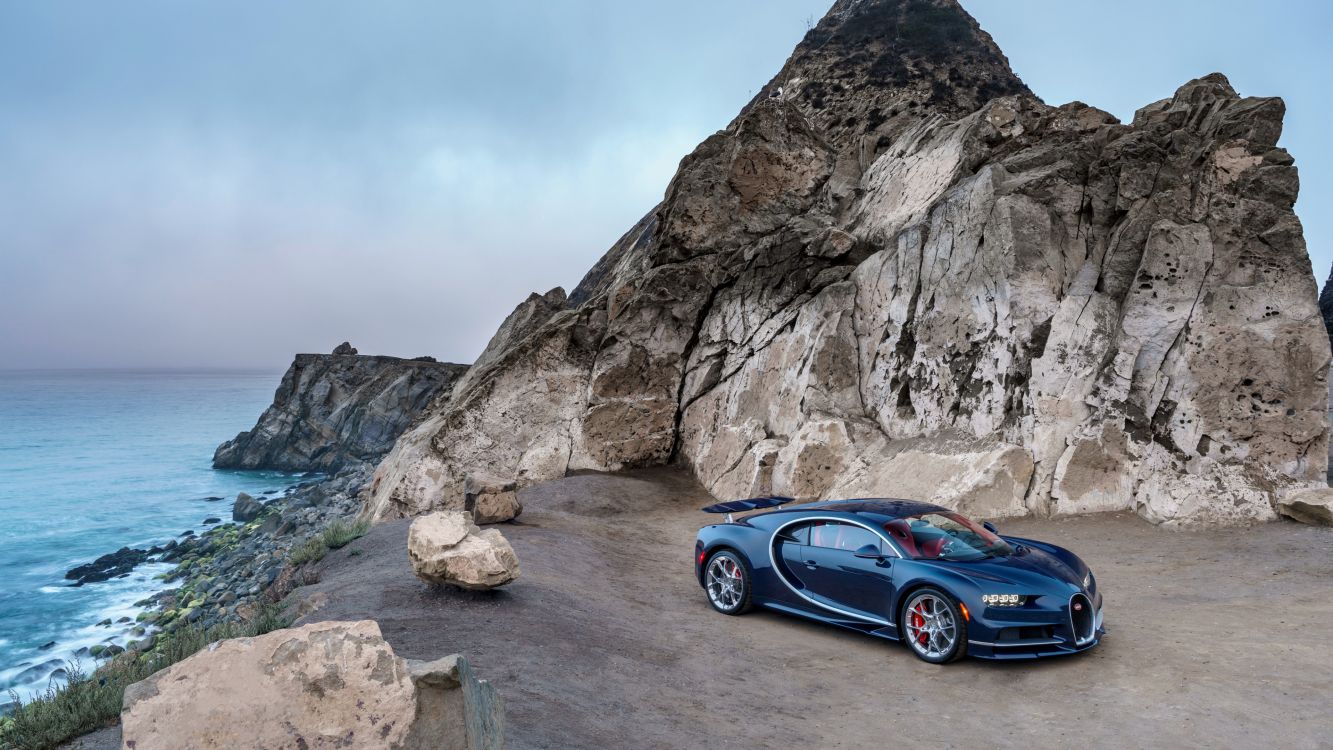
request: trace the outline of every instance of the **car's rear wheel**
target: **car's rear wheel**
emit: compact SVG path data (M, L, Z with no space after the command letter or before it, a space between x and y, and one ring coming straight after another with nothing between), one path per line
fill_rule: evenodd
M932 664L944 664L962 657L967 651L967 624L957 603L946 593L936 588L923 588L912 593L902 608L900 620L904 639L917 657Z
M715 554L708 560L705 570L705 586L710 604L719 612L730 615L739 615L751 609L751 584L749 570L740 557L733 552L724 550Z

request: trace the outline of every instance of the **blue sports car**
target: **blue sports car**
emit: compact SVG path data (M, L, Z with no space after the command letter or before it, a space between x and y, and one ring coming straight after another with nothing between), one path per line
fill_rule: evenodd
M1035 540L1000 536L992 524L980 524L945 508L921 502L870 499L821 502L784 507L788 498L760 498L710 505L704 511L727 514L726 522L707 526L699 531L695 552L696 575L714 609L728 615L741 615L755 605L907 643L918 658L941 665L968 655L992 659L1018 659L1075 653L1095 647L1103 635L1102 599L1091 571L1076 555L1060 547ZM769 509L733 521L732 513Z

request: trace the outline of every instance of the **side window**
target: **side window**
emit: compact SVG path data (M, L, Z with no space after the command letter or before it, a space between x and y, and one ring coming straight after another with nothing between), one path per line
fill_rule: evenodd
M787 540L803 545L809 544L810 530L811 524L808 523L789 526L782 530L780 537Z
M880 547L880 538L872 532L859 526L829 521L822 522L811 524L809 545L855 552L854 551L868 544Z
M841 529L842 533L838 537L836 545L838 549L854 552L864 546L871 545L880 548L880 538L872 532L858 526L846 525Z

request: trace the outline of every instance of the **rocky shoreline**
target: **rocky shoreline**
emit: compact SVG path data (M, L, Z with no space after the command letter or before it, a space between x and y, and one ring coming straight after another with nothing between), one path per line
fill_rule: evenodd
M320 479L295 483L276 497L253 498L241 492L230 522L216 524L202 533L186 532L180 539L146 549L123 548L70 570L65 577L76 586L94 584L128 574L134 567L155 562L173 564L173 569L159 575L168 587L136 603L141 609L127 632L78 654L99 661L127 651L150 651L161 634L170 633L187 624L208 628L227 622L249 620L263 603L278 601L298 582L289 553L320 534L334 520L355 518L361 506L356 494L370 477L372 467L364 463ZM126 617L102 620L95 625L109 629L132 622Z

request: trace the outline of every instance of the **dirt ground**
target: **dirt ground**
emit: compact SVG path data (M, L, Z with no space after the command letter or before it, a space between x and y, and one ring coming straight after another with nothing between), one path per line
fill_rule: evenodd
M423 660L461 651L504 695L510 748L863 747L1258 747L1333 748L1333 531L1283 522L1236 531L1166 532L1127 514L1001 522L1001 532L1048 540L1072 548L1094 568L1105 599L1108 637L1092 652L1037 662L999 664L969 660L938 668L921 662L897 644L764 611L731 618L712 612L691 573L694 533L711 518L696 510L711 500L688 476L668 469L625 476L578 475L523 491L521 523L501 526L521 558L522 578L501 591L484 594L432 590L412 577L405 551L407 521L387 523L321 562L321 581L292 595L296 600L324 590L330 601L304 621L375 618L399 655Z

